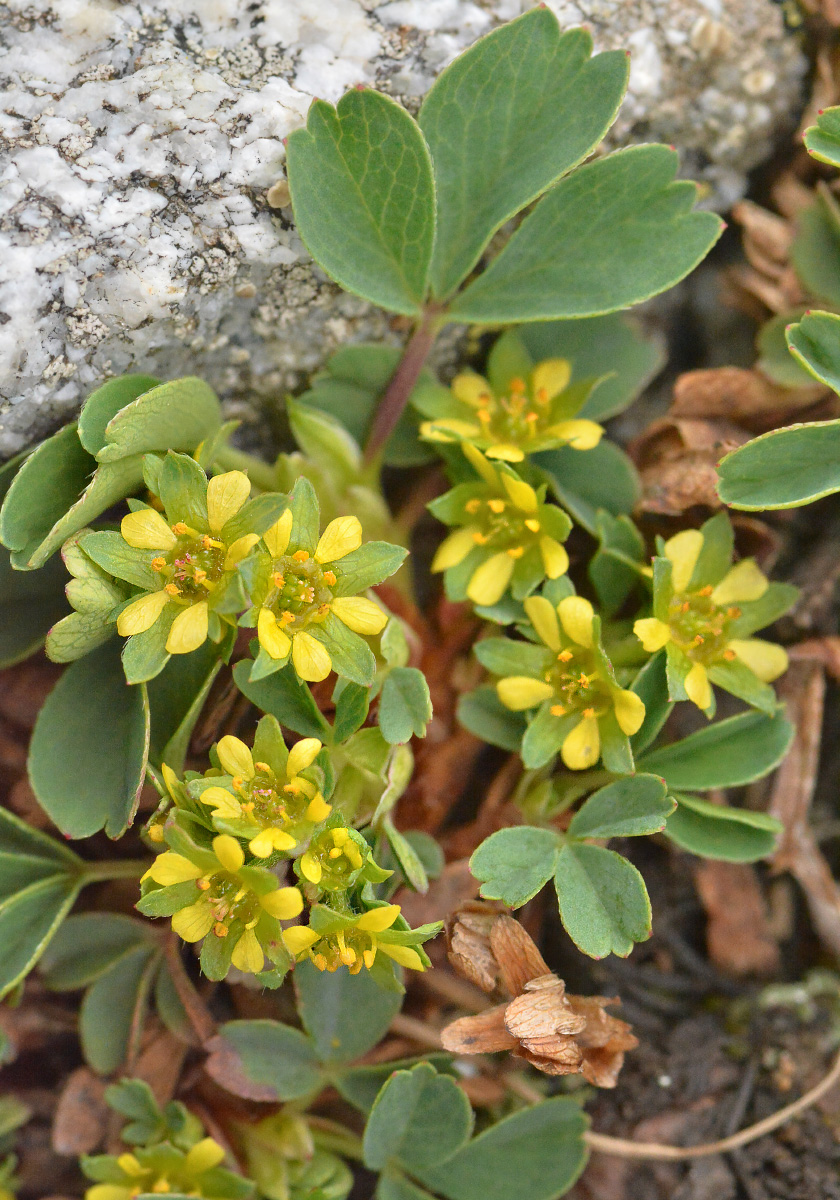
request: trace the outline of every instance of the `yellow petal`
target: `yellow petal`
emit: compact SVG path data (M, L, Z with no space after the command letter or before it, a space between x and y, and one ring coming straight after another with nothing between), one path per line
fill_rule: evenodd
M209 933L215 922L213 913L206 900L202 899L174 914L171 921L173 931L185 941L192 943L199 941Z
M537 398L539 392L544 391L544 400L552 400L568 386L571 376L571 366L567 360L560 358L554 358L542 361L535 366L531 376L531 381L533 397Z
M501 597L507 588L513 573L515 562L511 556L503 552L495 555L485 561L474 571L467 588L467 596L474 603L480 605L494 605Z
M491 446L486 449L485 454L488 459L509 462L520 462L524 460L525 456L524 452L517 446L509 443L500 443Z
M544 596L530 596L524 602L524 607L530 621L538 635L546 646L555 652L560 650L561 644L556 610Z
M722 605L735 604L757 600L768 590L769 582L753 559L745 559L736 564L713 590L711 598L715 604Z
M234 948L231 958L232 965L245 973L257 973L263 970L265 960L263 950L253 929L246 929Z
M376 948L403 967L420 971L424 971L425 967L417 951L411 947L377 942Z
M509 709L513 711L523 711L534 707L554 696L554 689L550 684L527 676L511 676L499 680L496 686L500 701Z
M202 870L185 857L172 851L165 851L157 856L146 875L163 886L167 886L196 879L202 875Z
M422 422L419 428L420 435L425 439L438 442L449 443L467 438L478 437L481 433L480 425L452 418L448 419L431 420Z
M223 1147L210 1137L206 1137L193 1146L188 1152L184 1164L184 1172L188 1175L195 1175L214 1167L223 1161L225 1154Z
M172 799L177 801L179 796L179 783L176 773L165 763L161 763L161 773L168 792Z
M287 949L293 956L297 957L308 950L320 939L320 935L305 926L296 926L281 932L282 939Z
M551 426L546 432L551 435L564 441L573 449L580 451L591 450L599 444L604 432L603 428L596 422L586 419L574 419L561 422Z
M476 544L473 535L474 531L473 527L465 527L450 533L439 547L432 561L431 571L435 573L443 571L457 565L463 561Z
M589 648L593 645L593 629L594 611L590 602L581 596L569 596L560 601L557 608L561 623L566 634L578 645Z
M117 1164L123 1172L136 1178L143 1176L144 1170L136 1156L130 1153L125 1153L118 1156L117 1160Z
M279 557L286 553L293 523L293 515L290 509L286 509L279 518L263 535L263 539L273 557Z
M252 753L246 744L239 739L231 735L224 735L216 745L216 749L220 764L225 773L234 777L241 776L247 780L254 778L255 771Z
M206 601L199 601L182 610L175 618L166 641L166 650L172 654L189 653L203 644L207 637L208 629L208 606Z
M249 850L257 857L264 858L268 857L275 851L285 851L293 849L296 844L296 839L284 831L274 828L266 828L249 841Z
M632 736L640 729L645 717L645 705L639 696L630 690L622 690L613 694L613 702L617 722L622 732L628 736Z
M495 488L499 487L499 475L479 450L468 442L463 442L460 447L465 456L480 476L489 484Z
M323 873L320 861L309 851L302 855L300 862L300 869L305 878L315 885L319 884Z
M362 542L362 527L356 516L342 516L335 519L329 523L321 535L314 553L315 560L321 564L331 563L340 559L359 548Z
M537 512L538 502L537 494L531 486L523 481L503 471L501 475L502 485L513 503L520 511L528 513Z
M219 532L229 519L239 511L250 495L251 487L249 479L243 472L234 470L215 476L209 480L207 490L208 523L212 532Z
M291 649L291 640L288 636L280 627L273 612L266 608L261 608L258 615L258 639L261 646L274 660L280 660L287 657Z
M546 575L551 579L555 579L565 574L569 566L569 558L564 546L555 539L547 535L542 535L539 541L539 547Z
M225 570L230 570L246 557L251 550L260 540L259 535L251 533L242 536L234 541L229 547L223 565Z
M362 596L341 597L332 601L330 607L335 616L354 632L367 636L376 635L383 630L388 620L387 614L374 602Z
M295 669L300 678L308 682L317 682L327 677L332 669L332 664L329 653L323 644L306 632L302 631L292 638L292 660Z
M701 663L695 663L691 668L686 677L684 683L685 689L689 699L704 711L709 708L712 701L712 691L706 669Z
M170 599L169 595L164 589L141 596L125 608L120 614L117 621L117 629L119 634L126 637L144 632L154 624Z
M600 737L597 720L593 717L583 717L565 738L561 748L561 756L564 763L570 770L581 770L590 768L596 764L600 755Z
M85 1193L85 1200L132 1200L134 1190L132 1186L125 1186L102 1183L88 1188ZM0 1196L5 1200L4 1193L0 1191ZM10 1196L13 1194L6 1191L5 1196Z
M213 851L221 864L226 870L235 873L244 865L244 853L240 844L235 838L227 834L222 834L215 837L212 842Z
M680 532L666 541L664 549L666 556L672 564L672 584L675 592L682 593L687 589L703 546L703 536L699 530L689 529Z
M729 642L729 646L740 660L763 682L772 682L785 672L788 666L788 655L783 647L758 638L736 639Z
M358 919L357 926L360 930L371 932L380 932L391 927L400 914L400 906L396 904L391 904L369 910Z
M332 805L326 802L323 796L318 792L308 805L305 815L307 820L313 822L318 823L326 819L332 810Z
M303 896L297 887L282 887L259 898L260 903L264 910L277 919L282 920L289 920L299 915L303 909Z
M241 804L237 798L225 789L219 786L212 786L201 793L201 802L213 809L215 816L227 819L235 819L242 816Z
M131 547L139 549L168 550L173 548L177 540L175 535L159 512L150 508L144 508L126 515L121 521L121 533L123 538Z
M645 650L650 653L656 652L668 643L671 639L671 632L668 624L656 618L645 618L634 621L634 632L641 642Z
M473 372L466 372L456 376L452 381L451 390L457 400L474 408L484 407L492 397L491 389L486 379Z
M322 743L319 739L310 737L302 739L295 744L290 751L286 766L286 772L287 778L291 779L313 764L322 748Z

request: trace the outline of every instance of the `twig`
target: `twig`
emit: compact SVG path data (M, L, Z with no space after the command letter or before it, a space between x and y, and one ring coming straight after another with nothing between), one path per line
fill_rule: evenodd
M798 1099L770 1116L732 1135L714 1142L685 1147L635 1141L587 1131L582 1135L591 1149L620 1157L660 1161L678 1161L715 1155L735 1150L779 1128L799 1113L812 1106L840 1081L840 1053L838 1053L831 1068L823 1080ZM440 1034L420 1020L399 1014L392 1020L391 1029L424 1045L436 1049L441 1048ZM519 1077L508 1076L503 1079L506 1088L530 1103L539 1103L545 1098L537 1089Z
M199 1040L202 1045L215 1035L216 1027L212 1015L187 974L180 952L180 941L175 934L170 934L165 941L165 957L176 992L184 1008L188 1018Z
M367 465L372 462L386 443L395 428L412 392L434 343L440 324L440 311L434 307L429 307L425 311L421 320L407 344L399 363L375 412L364 451L364 460Z

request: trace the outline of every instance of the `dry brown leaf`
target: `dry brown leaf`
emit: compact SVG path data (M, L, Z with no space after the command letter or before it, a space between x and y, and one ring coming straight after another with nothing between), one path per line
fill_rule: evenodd
M549 968L530 936L520 923L506 913L502 913L493 923L490 934L490 947L498 964L502 983L511 996L518 996L530 981L550 974Z
M752 865L714 860L699 860L694 868L695 883L707 917L706 941L709 957L721 969L735 975L768 975L779 968L779 949L769 930L767 909Z
M723 367L685 372L675 382L670 417L696 419L723 419L754 432L763 432L793 419L828 395L828 389L818 383L796 388L785 388L773 383L758 371L732 367ZM736 433L722 428L719 434L726 439Z
M462 905L447 922L446 931L449 961L462 976L486 992L494 991L499 981L499 964L490 946L490 934L495 920L503 910L500 905L478 901L473 901Z
M88 1067L80 1067L69 1075L59 1097L52 1128L52 1146L58 1154L69 1155L90 1154L101 1145L105 1137L111 1111L103 1098L108 1082L95 1075Z
M556 1034L578 1034L586 1024L586 1019L575 1014L565 996L565 984L554 975L550 974L525 984L525 991L510 1002L505 1013L505 1025L509 1032L523 1042L551 1039Z
M508 1031L505 1025L506 1004L502 1004L484 1012L457 1020L445 1027L441 1034L441 1043L448 1052L465 1054L494 1052L514 1049L518 1043L517 1038Z

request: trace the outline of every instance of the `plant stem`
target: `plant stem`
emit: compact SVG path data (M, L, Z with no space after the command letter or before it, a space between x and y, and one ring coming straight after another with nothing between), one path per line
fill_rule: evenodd
M275 468L257 457L230 445L225 445L218 450L213 463L227 471L236 470L245 472L254 486L265 492L278 490L278 485Z
M423 316L405 347L402 357L379 403L373 418L364 452L364 462L370 464L383 448L397 425L433 345L443 321L440 310L433 305L425 310Z
M181 943L177 935L172 932L167 936L164 946L164 953L174 987L194 1031L201 1045L205 1044L216 1032L215 1022L205 1002L196 989L186 970L181 955Z
M150 865L150 861L146 859L127 859L125 860L107 860L100 862L86 862L82 872L84 885L118 879L129 878L136 879L143 875Z

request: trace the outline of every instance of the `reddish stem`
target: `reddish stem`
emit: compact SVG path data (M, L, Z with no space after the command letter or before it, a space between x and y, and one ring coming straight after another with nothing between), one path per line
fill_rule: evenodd
M370 463L377 457L396 427L435 341L441 322L441 311L433 306L425 310L421 320L408 342L398 365L379 403L370 428L364 454L365 463Z

